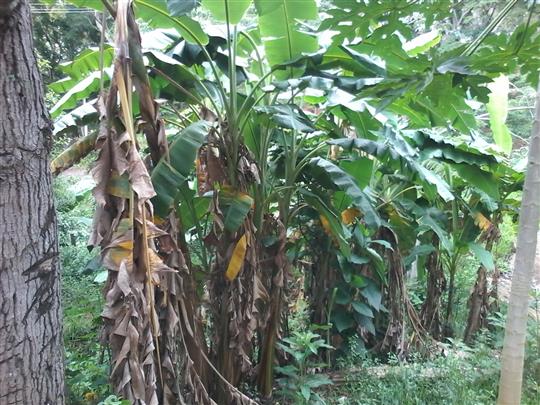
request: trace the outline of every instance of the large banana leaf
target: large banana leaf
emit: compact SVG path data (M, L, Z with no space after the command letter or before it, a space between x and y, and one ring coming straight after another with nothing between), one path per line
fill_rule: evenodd
M318 16L318 12L315 0L255 0L255 4L259 18L259 27L265 48L267 60L272 66L296 59L304 54L312 53L318 50L318 42L316 37L300 30L296 26L297 20L315 20ZM289 68L286 72L280 72L275 76L283 78L302 71L298 69Z
M232 233L236 232L244 221L247 215L250 211L253 205L253 198L246 193L235 191L227 187L223 187L219 192L219 201L220 209L223 213L223 222L225 229Z
M411 147L400 134L390 127L386 127L382 137L383 141L377 141L359 138L353 139L340 139L328 141L330 144L337 145L342 147L348 151L352 148L361 150L377 158L389 163L393 163L402 162L414 173L429 186L435 186L439 195L446 201L450 201L454 199L453 195L448 184L438 175L421 164L419 160L419 156L416 150Z
M100 49L94 47L85 50L80 53L71 61L60 64L60 68L64 74L76 80L80 80L84 77L86 77L89 73L100 70ZM103 52L103 66L107 67L111 66L114 58L114 48L106 43Z
M198 6L198 0L167 0L167 7L170 12L171 16L181 16L187 14Z
M137 18L141 18L154 28L172 28L177 29L184 39L190 43L206 45L208 42L208 36L204 31L198 22L184 15L175 17L170 14L165 0L135 0L134 2L136 7L135 11Z
M93 99L67 113L55 121L54 126L54 135L69 133L78 133L80 127L93 123L97 123L98 119L98 113L94 106L97 99Z
M273 105L261 107L255 107L255 110L260 113L266 115L279 127L307 133L314 132L315 128L308 117L298 106L291 104L284 105Z
M499 182L492 174L477 167L465 164L455 164L453 165L460 177L470 184L484 192L496 200L500 200L499 186Z
M321 169L329 178L336 187L346 193L352 199L352 203L362 211L366 223L370 226L376 227L380 226L381 221L370 200L370 197L359 188L354 178L350 175L334 164L325 159L319 157L315 157L310 162L311 167L315 169Z
M194 163L196 156L198 150L204 141L209 129L209 124L205 121L200 121L191 125L178 134L170 146L168 160L167 157L162 158L153 171L151 177L156 194L152 201L157 215L163 217L169 212L177 196L180 187L187 179L194 167Z
M419 147L422 160L431 159L436 159L451 163L464 163L481 167L495 167L501 164L492 145L491 145L480 139L471 142L470 138L465 136L459 137L451 137L425 132L414 132L411 137Z
M79 101L83 100L95 95L99 91L100 85L100 78L101 76L99 71L95 71L73 85L67 91L55 105L54 105L50 111L52 118L56 118L64 111L76 107ZM109 73L105 77L110 78Z
M180 220L183 230L186 232L197 226L208 212L210 199L206 197L197 196L195 191L188 187L188 183L185 181L179 189L180 194L179 195L180 204L177 210L177 214Z
M155 93L160 97L169 100L173 100L194 103L198 103L197 93L195 89L198 83L196 78L182 63L162 52L156 50L152 50L144 53L153 68L152 81L152 86Z
M244 14L251 4L251 0L202 0L202 5L211 12L212 15L216 20L224 22L228 20L229 24L238 24L241 20Z
M359 157L349 161L345 161L340 162L340 167L355 179L359 187L363 188L367 187L370 183L373 173L373 160L366 157Z
M323 226L329 230L332 236L337 243L342 254L348 259L351 255L351 248L347 239L349 238L351 234L345 227L335 211L330 207L316 194L301 187L299 191L305 202L319 213Z

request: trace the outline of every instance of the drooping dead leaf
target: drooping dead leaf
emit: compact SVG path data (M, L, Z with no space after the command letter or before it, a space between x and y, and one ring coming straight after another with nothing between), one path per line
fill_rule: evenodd
M82 159L94 150L98 135L98 131L93 133L79 139L65 150L52 161L50 165L52 175L55 176L71 167Z
M490 220L484 216L481 212L477 212L474 216L474 222L483 232L487 231L491 228L492 224Z
M226 271L226 276L229 281L233 281L237 276L241 269L243 265L246 253L247 247L247 239L245 233L239 240L236 245L234 249Z
M131 186L129 182L129 178L127 174L119 175L117 171L112 171L109 180L107 184L106 190L108 194L121 198L127 199L130 198L131 192Z
M360 210L356 208L352 207L344 210L341 213L342 222L346 225L349 225L353 223L361 214Z
M323 215L319 215L319 218L324 231L328 236L332 236L332 230L329 222L327 218Z

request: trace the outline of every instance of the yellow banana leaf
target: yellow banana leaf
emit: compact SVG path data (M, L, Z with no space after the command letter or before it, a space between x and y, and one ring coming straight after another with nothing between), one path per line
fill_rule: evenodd
M488 231L492 224L483 214L479 212L478 211L475 215L474 221L477 226L483 231Z
M341 212L341 215L342 221L345 225L349 225L353 223L360 215L361 213L359 209L353 207L349 208L348 208Z
M237 243L235 247L226 271L226 276L229 281L233 281L238 275L243 265L246 253L247 247L247 239L245 233Z

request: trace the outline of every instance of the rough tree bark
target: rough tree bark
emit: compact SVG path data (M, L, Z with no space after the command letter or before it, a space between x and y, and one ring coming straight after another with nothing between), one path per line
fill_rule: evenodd
M538 231L540 218L540 201L537 194L540 189L540 85L537 92L535 120L530 141L527 170L522 198L516 255L506 325L504 344L503 349L498 401L498 405L516 405L520 404L524 358L524 351L529 300L529 293L534 273Z
M55 211L53 205L48 156L51 140L51 124L43 100L42 84L33 50L30 11L27 1L0 0L0 404L64 404L64 394L62 339L59 282L59 269Z

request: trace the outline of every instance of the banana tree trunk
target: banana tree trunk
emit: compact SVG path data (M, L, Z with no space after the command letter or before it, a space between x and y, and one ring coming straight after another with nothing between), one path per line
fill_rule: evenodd
M430 333L433 338L440 340L443 334L443 328L441 316L441 301L446 285L446 281L439 254L437 249L428 256L426 263L427 279L427 289L426 296L419 315L423 328ZM439 248L439 240L436 234L433 234L432 241L433 246Z
M540 86L537 93L535 120L530 140L527 170L522 199L516 254L505 334L502 356L501 374L499 388L498 405L516 405L520 404L524 357L524 351L529 300L529 293L533 277L540 215L540 201L537 194L540 189Z
M266 288L269 294L269 301L266 325L261 330L262 339L258 379L257 383L260 391L264 398L268 398L271 396L274 383L275 348L280 334L283 307L285 307L285 287L288 273L289 265L286 255L286 246L287 240L286 233L286 229L282 221L273 217L272 215L268 215L265 219L263 229L263 236L276 236L276 241L273 245L269 246L260 245L260 252L262 260L262 269L266 283Z
M0 372L0 404L64 404L64 388L59 265L55 210L53 205L51 177L48 165L48 157L51 145L51 124L44 104L42 83L33 51L30 7L27 2L0 0Z
M469 344L472 342L477 332L487 326L488 320L488 316L490 313L490 295L488 291L487 269L481 264L477 272L477 279L468 300L469 313L464 334L464 341ZM488 252L492 251L495 240L499 234L495 225L488 237L485 247ZM496 268L493 273L497 272Z

